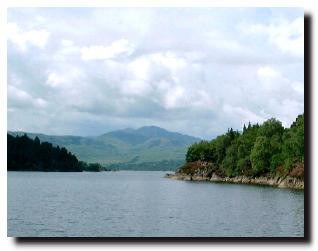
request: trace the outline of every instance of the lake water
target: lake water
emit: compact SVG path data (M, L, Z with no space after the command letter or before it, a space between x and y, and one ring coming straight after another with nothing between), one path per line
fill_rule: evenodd
M165 172L147 172L119 171L121 172L81 173L8 172L8 236L23 237L57 236L61 237L74 236L80 237L87 236L91 237L130 236L136 237L167 236L185 236L233 237L248 236L295 237L304 235L304 196L303 191L260 186L181 181L172 180L164 178Z

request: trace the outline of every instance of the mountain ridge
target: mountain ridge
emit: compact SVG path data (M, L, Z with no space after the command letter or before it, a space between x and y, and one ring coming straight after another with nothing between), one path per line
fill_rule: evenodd
M14 134L19 133L19 135L25 133L29 134L42 135L56 137L74 137L89 138L93 138L100 137L107 134L114 132L123 131L131 132L143 130L143 129L154 128L159 129L166 132L178 134L184 136L195 138L199 140L203 140L201 138L178 132L174 131L171 131L161 127L153 125L148 125L150 126L144 126L136 128L128 127L122 129L112 130L108 132L103 133L98 135L85 135L87 136L82 135L64 134L50 134L39 132L31 132L16 130L9 130L7 131L9 134L14 133Z
M138 169L140 165L147 163L144 170L155 168L155 170L161 170L160 166L163 162L165 166L164 170L175 170L184 160L185 154L188 146L202 139L176 132L172 132L157 126L144 126L136 129L128 128L112 131L96 136L54 135L48 135L41 133L33 133L18 131L8 131L9 134L14 136L26 134L31 138L38 136L41 141L47 141L53 144L65 147L72 152L81 160L89 162L98 162L105 165L112 165L119 169ZM151 163L155 163L153 166Z

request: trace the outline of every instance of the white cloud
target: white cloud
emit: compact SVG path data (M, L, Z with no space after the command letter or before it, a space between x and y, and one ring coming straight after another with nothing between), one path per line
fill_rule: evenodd
M36 16L35 18L37 22L41 23L45 23L47 20L48 19L42 16Z
M161 51L155 53L147 54L139 57L135 59L128 64L128 67L133 74L136 78L145 80L150 81L154 79L162 78L166 78L169 76L178 82L178 78L174 75L178 72L183 69L187 66L187 61L183 58L178 56L174 53L167 51Z
M40 98L36 98L33 102L34 105L39 108L43 108L47 107L47 101L43 100L45 99Z
M281 91L281 87L286 83L286 81L281 75L281 74L272 68L268 66L264 66L266 67L260 67L257 71L257 75L261 83L264 90L269 91Z
M175 54L171 52L165 52L163 53L157 53L150 55L151 60L157 64L162 65L165 67L166 67L172 71L176 71L181 69L186 66L186 62L184 58L179 57Z
M134 51L134 45L132 44L128 41L124 39L120 39L120 40L115 41L109 46L99 46L95 45L81 48L80 53L81 51L81 56L82 60L86 61L91 60L95 60L112 59L121 56L127 56L131 55Z
M233 52L243 50L243 46L237 41L231 38L231 39L224 37L224 35L220 32L216 30L207 32L204 34L206 39L207 44L212 46L217 49L225 50Z
M19 76L20 75L14 72L10 72L9 74L8 72L7 81L9 85L10 83L10 85L18 87L23 85L23 82Z
M253 112L246 108L241 107L239 106L235 107L229 104L224 104L223 107L223 111L229 116L230 116L232 120L238 119L241 123L248 124L249 122L254 123L260 123L264 121L266 119L265 118Z
M135 76L136 78L146 80L149 78L150 66L151 63L148 57L142 56L144 57L139 57L134 60L130 63L129 64L129 68Z
M289 21L284 19L280 19L273 21L270 25L258 24L254 24L249 26L243 25L240 26L240 29L247 34L265 35L270 43L271 43L284 53L287 53L298 56L303 56L304 52L304 18L300 17L293 20L294 21Z
M17 100L24 101L22 102L28 101L32 99L31 95L30 95L26 92L15 87L11 85L8 85L8 96L13 98Z
M244 123L260 123L267 119L274 117L282 121L283 125L286 127L290 125L297 115L302 113L304 108L303 97L303 83L290 79L282 74L280 71L272 66L266 65L267 66L255 67L255 73L256 79L249 83L247 88L238 96L232 95L231 98L222 98L222 110L230 122L241 129ZM239 88L239 86L232 85L231 93L234 93L234 88ZM252 76L252 72L248 73Z
M271 98L275 93L275 96L279 95L279 97L286 96L294 95L294 97L297 96L302 93L303 83L299 83L298 81L292 81L288 79L288 78L284 76L278 71L271 67L267 66L262 66L264 67L260 67L257 71L257 75L264 91L266 91L270 94L269 97Z
M164 100L164 104L165 108L169 109L178 107L183 106L183 103L181 99L184 97L185 89L181 86L173 86L165 95Z
M83 78L84 75L77 67L68 65L64 65L62 68L61 65L58 69L50 71L48 71L47 76L46 85L47 85L54 88L60 87L65 88L70 88L68 87L75 88L74 85L75 84L79 85L78 81L77 84L76 82Z
M134 96L144 96L149 94L152 90L152 88L150 84L142 80L126 80L121 87L121 92L129 96L133 95Z
M298 93L302 96L304 95L304 84L300 82L296 81L292 83L292 88Z
M257 97L258 98L257 103L259 104L263 104L263 111L266 117L274 117L279 118L282 122L284 126L289 126L292 121L294 120L297 115L302 113L304 109L304 102L303 98L304 90L304 84L298 81L294 81L285 76L280 72L269 66L260 67L257 71L257 75L259 79L260 83L259 93Z
M261 78L270 78L279 77L280 75L279 73L272 68L268 66L264 66L266 67L260 67L257 71L257 75Z
M48 85L52 87L56 87L60 85L61 84L66 81L64 77L62 76L61 76L55 72L52 72L48 74L48 77L46 82L47 84Z
M191 99L191 104L194 106L207 109L212 110L216 109L218 105L217 97L212 97L214 96L210 95L205 91L201 89L194 91L195 97Z
M80 52L80 47L74 43L74 41L67 39L61 39L63 40L59 41L59 45L60 45L52 57L53 61L54 61L59 64L66 63L74 58L74 59L78 60L78 59Z
M75 131L80 134L96 134L103 133L110 129L132 126L140 126L154 124L185 133L210 138L224 132L230 126L238 130L248 121L257 122L274 116L285 123L291 122L298 114L303 112L303 44L302 9L295 13L289 9L270 10L265 8L235 9L195 9L187 8L123 9L119 8L91 9L62 9L56 10L43 8L27 10L20 8L11 8L8 12L8 86L8 103L8 120L8 128L13 129L18 128L23 120L23 130L47 132L54 129L56 134L63 134ZM245 23L241 31L236 28L239 22ZM38 47L43 50L35 52L30 47ZM33 127L33 120L39 121L37 128ZM275 15L281 12L285 15ZM36 107L40 109L28 109Z
M11 85L8 85L8 99L11 106L12 104L16 107L24 108L32 106L38 108L45 108L47 105L47 101L41 98L35 98L31 95L25 91Z
M61 41L61 44L65 47L73 47L74 43L74 42L70 40L65 39Z
M44 29L38 30L34 30L24 31L15 23L8 23L7 26L7 39L11 42L17 45L21 50L25 50L26 49L28 44L38 47L43 48L46 44L47 43L50 32Z

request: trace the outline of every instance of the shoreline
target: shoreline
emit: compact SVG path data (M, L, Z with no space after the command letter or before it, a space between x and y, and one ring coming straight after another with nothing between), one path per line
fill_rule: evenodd
M213 173L211 177L202 175L192 175L177 173L172 174L166 174L165 177L171 179L175 180L194 181L210 182L221 183L245 184L259 185L263 185L276 187L281 188L288 188L293 189L304 190L304 180L297 178L288 176L284 177L267 177L263 176L257 177L240 176L232 177L221 177Z

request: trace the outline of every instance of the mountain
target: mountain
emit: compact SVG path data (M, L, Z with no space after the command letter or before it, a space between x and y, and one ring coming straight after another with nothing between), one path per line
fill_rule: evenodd
M159 127L153 126L146 126L138 129L133 129L129 128L121 130L111 132L101 135L100 138L102 138L106 141L117 140L123 143L130 145L141 145L144 147L156 148L157 147L182 147L190 145L194 142L200 139L178 133L168 131Z
M136 170L174 170L184 163L185 155L188 146L201 139L175 132L171 132L159 127L153 126L147 126L136 129L130 128L109 132L96 137L66 136L57 136L23 132L7 132L12 135L22 135L25 133L31 138L38 136L41 141L46 141L50 142L54 145L64 146L73 153L81 160L89 162L97 162L115 169Z

